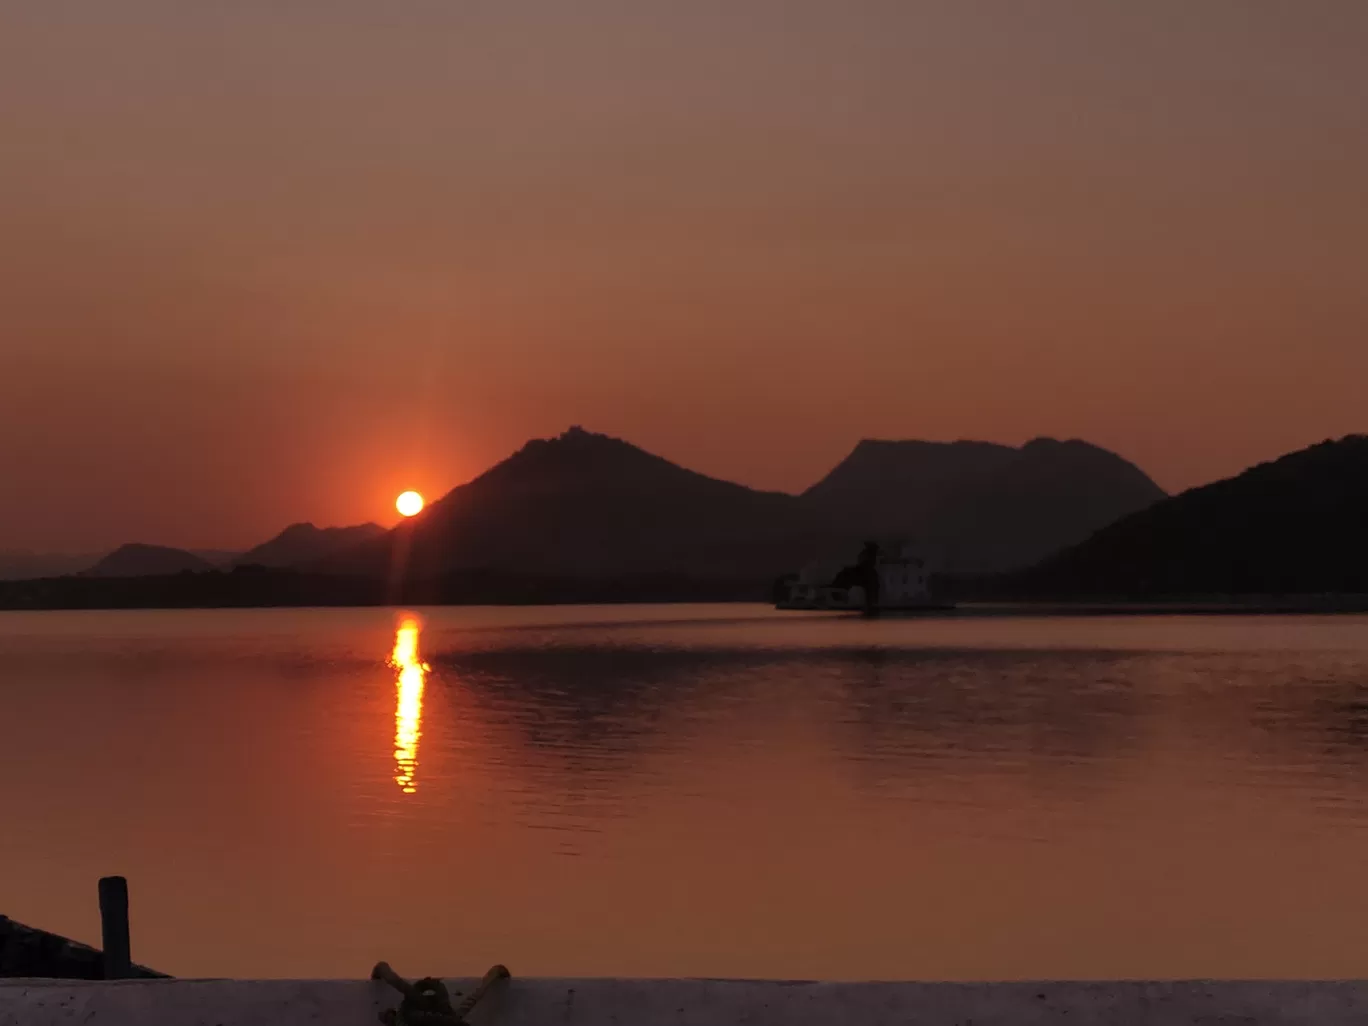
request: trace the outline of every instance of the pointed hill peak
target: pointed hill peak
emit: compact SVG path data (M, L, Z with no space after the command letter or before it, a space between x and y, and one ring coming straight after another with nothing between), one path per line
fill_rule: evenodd
M692 471L618 438L573 427L555 437L531 440L491 469L432 503L421 515L398 525L388 538L329 562L344 572L388 572L401 558L409 574L428 575L474 570L594 577L661 572L716 577L750 577L762 582L810 557L813 519L791 495L759 491Z
M442 508L492 489L514 489L524 493L594 490L604 493L697 486L743 492L753 491L744 486L716 479L683 467L621 439L574 426L555 437L529 440L516 452L470 482L453 490L430 507L430 513L437 516Z

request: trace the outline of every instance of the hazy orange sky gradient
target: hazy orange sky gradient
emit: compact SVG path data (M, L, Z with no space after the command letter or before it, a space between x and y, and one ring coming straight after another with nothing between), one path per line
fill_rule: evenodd
M1085 438L1131 457L1170 490L1202 482L1325 437L1368 428L1368 19L1362 0L1146 0L1142 3L872 0L616 0L186 3L181 0L0 0L0 548L90 550L130 540L228 548L256 543L290 522L392 521L395 494L411 486L434 498L534 437L575 424L621 436L703 472L770 488L801 489L865 436L1022 441L1041 434Z

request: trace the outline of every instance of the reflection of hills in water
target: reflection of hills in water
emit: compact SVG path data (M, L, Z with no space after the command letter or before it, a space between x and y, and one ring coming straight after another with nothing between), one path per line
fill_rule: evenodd
M1044 786L1074 786L1101 778L1144 748L1157 746L1160 731L1196 757L1234 750L1266 763L1271 776L1290 767L1338 776L1368 770L1368 680L1348 657L1328 673L1324 655L1308 663L1301 675L1287 676L1286 654L1173 652L860 648L816 649L603 647L559 644L533 648L497 647L438 654L432 662L458 680L493 722L517 731L531 753L598 773L633 773L650 755L688 745L700 734L725 728L735 737L760 741L770 735L772 722L796 716L821 727L839 758L883 779L942 772L965 777L1029 774Z

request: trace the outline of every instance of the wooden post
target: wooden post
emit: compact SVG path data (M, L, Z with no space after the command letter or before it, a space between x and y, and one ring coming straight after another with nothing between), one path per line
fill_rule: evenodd
M132 976L128 906L127 880L119 875L99 879L99 901L102 924L104 979L126 979Z

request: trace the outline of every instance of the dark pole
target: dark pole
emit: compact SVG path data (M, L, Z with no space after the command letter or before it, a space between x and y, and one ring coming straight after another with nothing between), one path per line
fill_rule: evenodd
M119 876L112 876L99 879L99 901L102 924L102 933L104 972L105 979L126 979L132 976L128 906L128 891L126 878Z

